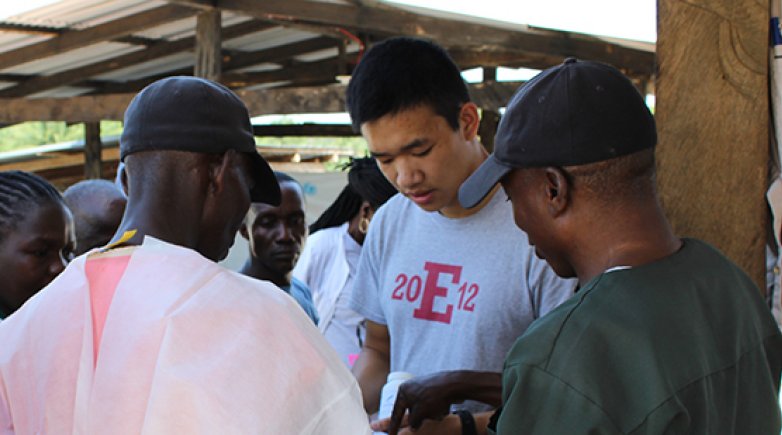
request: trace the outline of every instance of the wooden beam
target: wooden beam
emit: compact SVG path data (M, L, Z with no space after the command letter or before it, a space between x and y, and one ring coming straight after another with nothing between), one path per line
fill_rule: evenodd
M490 154L494 149L494 140L497 130L498 125L500 120L500 116L498 112L493 110L483 109L481 113L481 118L478 131L481 143Z
M528 53L510 50L494 50L490 51L478 48L450 48L448 52L455 62L460 68L465 69L477 67L498 67L502 66L515 68L522 67L541 70L558 64L562 62L562 57L557 55L549 54L538 54Z
M81 30L68 31L59 36L12 50L0 53L0 69L4 69L55 54L61 53L127 35L133 32L157 26L164 23L193 15L192 9L169 5L159 7Z
M241 73L227 73L223 75L222 82L228 86L234 88L238 88L265 83L271 83L283 81L289 81L293 82L329 79L336 82L336 77L339 72L339 61L335 58L319 61L298 63L292 66L269 71Z
M497 79L497 68L495 67L484 67L483 69L482 67L483 77L483 82L495 82Z
M78 170L78 175L84 176L85 157L83 152L74 152L72 153L59 153L55 155L45 154L38 158L25 161L17 161L10 163L0 163L0 171L15 169L31 172L40 173L45 170L55 170L70 167ZM108 162L119 160L119 147L105 148L102 156L104 164Z
M197 17L196 32L196 42L195 46L196 56L193 75L199 77L206 78L215 81L220 79L222 63L221 48L222 43L221 34L221 14L219 9L214 9L200 12Z
M279 63L284 61L288 61L295 56L334 47L335 39L328 37L315 37L306 40L250 52L241 52L229 57L225 63L225 71L233 70L264 63Z
M0 31L28 34L54 36L63 34L74 30L67 27L57 27L31 24L4 22L0 21ZM113 39L113 41L133 45L150 46L160 42L162 40L132 35L126 35Z
M333 46L333 39L317 37L295 43L244 53L236 53L227 57L223 64L223 72L227 73L234 70L262 63L281 63L285 60L289 62L291 57ZM123 83L110 84L97 89L95 94L105 94L135 92L147 85L159 79L173 75L191 75L191 68L183 68ZM227 83L224 79L220 81ZM236 75L235 79L239 80Z
M478 132L481 142L485 149L490 153L494 151L494 140L500 119L499 111L488 108L482 108L481 113L481 117ZM483 70L483 84L489 87L496 83L497 73L497 67L485 67Z
M81 96L66 98L45 98L37 99L15 98L0 98L0 123L16 123L30 121L48 121L85 122L105 120L122 120L126 108L135 93ZM315 113L341 113L345 111L345 103L344 98L345 86L336 84L327 86L287 88L258 90L240 90L236 92L248 107L251 116L274 114ZM521 82L496 82L468 85L473 102L485 110L498 110L505 105Z
M287 21L293 25L300 23L309 25L338 26L370 33L386 33L396 35L407 35L431 39L446 47L482 47L487 50L516 50L523 53L552 55L561 58L573 56L606 62L635 73L650 75L654 72L654 50L647 51L606 42L589 35L542 29L513 30L501 27L495 27L451 19L446 19L413 13L384 4L360 6L317 1L293 2L286 0L217 0L217 7L275 22ZM182 4L204 5L200 0L176 0Z
M85 130L84 165L84 174L86 179L98 179L102 178L102 145L100 135L100 121L96 122L88 122L84 124Z
M35 173L45 178L54 184L58 189L63 190L72 184L84 179L84 152L43 153L29 160L0 163L0 171L13 170L22 170ZM315 147L305 147L287 148L267 146L257 146L258 151L268 161L275 170L281 170L298 172L316 170L322 172L324 168L320 162L330 161L337 157L354 155L354 150L347 148L331 147L327 148ZM115 177L119 160L119 148L115 142L105 144L103 151L102 173L106 179L110 180ZM292 153L299 153L302 157L301 163L289 163Z
M29 79L33 76L23 74L9 73L0 73L0 81L5 82L20 82Z
M165 40L161 39L151 38L133 35L126 35L121 37L113 39L112 42L118 42L127 44L132 45L136 45L145 47L149 47L161 43L165 43Z
M472 101L479 107L484 110L497 112L508 103L515 92L525 82L487 82L468 85L468 87Z
M125 109L135 94L115 94L99 96L81 96L66 98L42 98L38 99L16 98L0 98L0 123L15 123L31 121L60 121L76 123L83 122L96 122L102 120L122 120Z
M169 42L155 44L145 49L136 51L98 62L45 76L36 76L25 79L17 78L21 83L13 87L0 90L0 97L19 97L36 93L46 90L81 82L84 78L102 74L137 64L168 56L173 54L192 49L195 43L196 37L188 37ZM272 26L254 21L247 21L228 27L223 31L223 35L226 40L267 29Z
M43 35L58 35L68 31L69 29L61 27L48 26L42 25L17 23L2 21L0 24L0 31L28 34Z
M345 111L344 93L346 88L341 85L332 85L313 88L303 87L279 89L272 89L257 91L237 91L237 93L247 106L251 116L272 114L309 113L339 113Z
M353 130L351 125L335 124L308 124L272 125L253 125L254 135L264 137L347 137L358 136Z
M354 154L354 150L348 147L322 147L300 146L283 147L279 146L269 146L259 145L255 147L259 153L266 158L270 159L281 156L284 156L285 159L289 159L292 154L301 154L306 160L314 157L321 157L337 155L338 156L348 156Z

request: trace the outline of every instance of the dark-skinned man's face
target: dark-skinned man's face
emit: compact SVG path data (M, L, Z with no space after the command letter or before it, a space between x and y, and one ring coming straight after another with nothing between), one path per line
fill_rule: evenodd
M306 233L303 195L300 187L296 182L285 181L280 184L282 201L278 207L260 203L253 203L246 221L248 237L254 262L258 262L265 269L277 275L285 275L293 269L301 251L303 241Z

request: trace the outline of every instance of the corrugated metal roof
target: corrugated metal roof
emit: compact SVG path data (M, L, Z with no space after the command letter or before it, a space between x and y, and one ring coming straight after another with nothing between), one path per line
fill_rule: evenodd
M193 62L193 52L185 52L172 55L151 61L137 64L108 73L95 76L96 79L105 80L111 80L119 82L141 79L145 77L157 75L169 71L192 66Z
M148 27L142 25L121 36L69 47L67 51L57 52L57 46L52 45L50 55L25 57L30 61L18 64L7 59L0 71L0 96L69 96L87 93L134 92L150 80L162 75L180 73L194 65L194 44L167 51L160 47L187 38L194 38L198 9L162 0L61 0L50 5L16 15L0 22L0 55L80 31L88 32L98 26L158 8L179 8L188 12L190 16L172 16L171 21ZM224 64L224 71L240 74L250 74L249 79L235 81L254 88L296 84L298 79L305 84L329 82L329 77L281 80L279 75L259 75L255 73L290 67L303 63L336 59L339 53L338 43L346 44L347 61L355 63L360 47L351 35L337 25L313 23L314 17L296 23L296 17L274 15L253 17L230 11L222 11L222 29L234 29L233 37L225 37L222 44L226 59L246 54L241 62ZM527 26L416 7L393 4L394 9L446 20L457 20L490 28L508 30L537 35L551 35L551 31ZM654 45L611 38L602 38L609 43L653 53ZM512 67L528 66L522 63L530 59L540 63L540 53L528 55L517 47L511 46L504 49L521 53L518 62L507 64ZM354 3L343 0L289 0L290 4L327 3L356 7ZM372 35L372 29L364 28L353 32L373 41L387 37L389 29ZM21 86L26 82L47 77L51 78L42 89ZM135 53L132 64L103 63L99 69L93 66L103 61L121 59ZM478 46L472 59L484 59L488 51ZM368 7L391 5L386 2L368 1ZM93 68L83 75L73 73L87 66ZM275 55L270 59L263 55L271 49ZM243 24L256 28L235 30ZM464 68L479 66L471 60ZM286 58L280 58L280 53L287 53ZM324 73L332 70L324 67ZM297 77L307 76L300 72ZM21 89L14 90L18 83Z
M23 24L56 27L64 27L77 29L84 28L107 22L145 10L151 9L167 4L162 0L62 0L49 5L9 17L5 21Z
M83 65L111 58L123 54L142 49L144 47L112 42L103 42L100 43L58 54L54 54L50 56L2 70L0 72L5 73L31 75L49 75Z
M58 35L37 33L41 30L59 30L63 31L85 29L170 4L161 0L62 0L56 3L10 17L3 22L29 27L26 32L0 30L0 53L7 52L44 41ZM0 74L19 75L21 79L42 75L47 76L145 49L145 46L116 40L97 43L60 53L53 53L49 56L0 70ZM134 65L95 75L90 79L121 83L159 74L193 65L194 51L188 50L179 53L144 61ZM223 44L224 49L245 52L249 52L287 45L313 38L320 35L309 31L279 26L226 40ZM195 36L196 19L194 10L193 16L173 21L154 27L133 32L132 36L158 42L168 42ZM30 96L75 95L95 90L88 86L65 86ZM251 20L251 17L226 11L222 13L223 28ZM301 61L319 60L337 53L336 48L332 50L318 50L310 55L302 55L293 57ZM262 64L239 69L239 71L260 71L274 69L274 65ZM0 80L0 89L12 87L14 82ZM356 52L358 48L356 43L347 52ZM346 4L339 0L331 3Z

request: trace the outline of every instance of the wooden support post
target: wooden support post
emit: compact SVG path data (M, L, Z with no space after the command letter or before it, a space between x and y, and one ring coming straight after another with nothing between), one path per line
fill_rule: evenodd
M212 9L206 11L200 12L197 17L196 32L196 58L194 70L194 75L216 81L220 80L222 62L221 47L221 13L219 9Z
M494 139L500 119L499 113L493 108L482 107L481 119L478 132L481 142L488 152L492 152L494 148ZM496 77L497 67L487 67L483 69L483 82L488 86L492 86L496 81Z
M495 67L484 67L483 70L483 82L496 82L497 72L497 68Z
M100 122L88 122L84 123L85 129L84 164L84 173L86 179L97 179L102 178L102 145L100 135Z
M755 0L659 0L657 53L656 116L659 132L657 152L659 189L663 206L677 234L702 239L716 246L747 272L761 289L765 289L766 193L769 131L768 96L768 3Z
M499 113L495 111L487 109L482 109L481 119L478 132L481 142L488 152L492 152L494 148L494 139L500 119Z
M347 59L346 52L346 42L343 40L339 40L337 45L338 51L338 62L337 75L348 75Z

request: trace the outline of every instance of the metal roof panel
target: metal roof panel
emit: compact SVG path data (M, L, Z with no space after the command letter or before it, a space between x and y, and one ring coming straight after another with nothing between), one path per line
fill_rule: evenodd
M50 56L2 70L1 72L6 73L27 74L31 75L38 74L47 75L108 59L113 57L142 49L143 47L120 43L110 42L104 42Z

